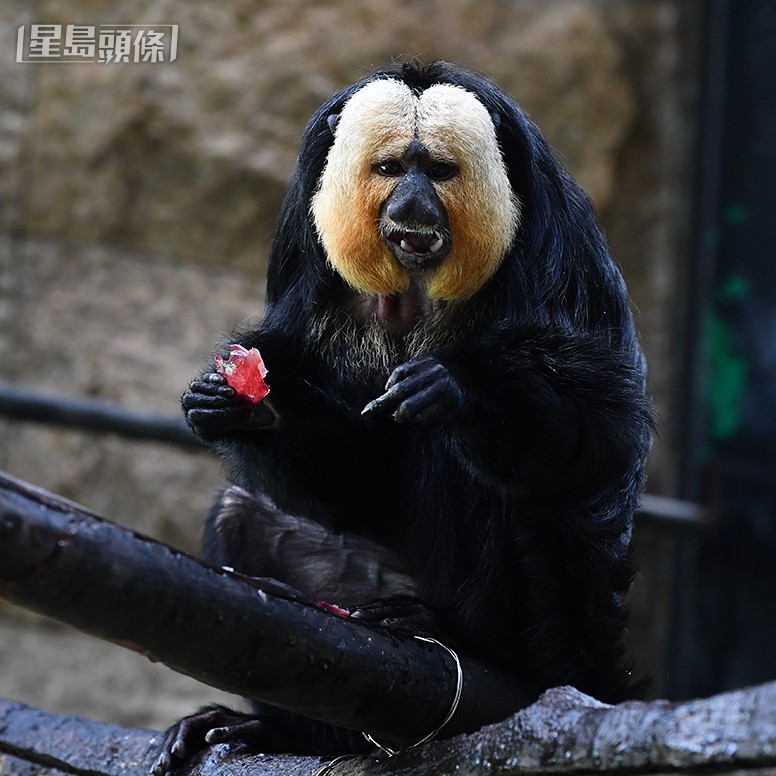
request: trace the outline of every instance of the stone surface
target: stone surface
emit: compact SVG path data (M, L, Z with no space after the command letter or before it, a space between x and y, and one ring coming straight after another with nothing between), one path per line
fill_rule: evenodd
M222 703L235 708L246 708L241 699L203 685L195 680L175 673L163 665L151 663L139 654L93 638L67 627L4 603L0 610L0 652L3 668L0 680L0 698L35 698L41 708L57 713L86 716L95 720L130 726L145 726L162 730L177 719L206 703Z
M436 4L415 2L416 13L399 13L379 0L361 3L358 13L345 15L337 2L311 4L303 0L267 4L253 15L200 1L187 4L168 3L165 17L180 25L179 59L171 65L41 67L35 127L30 139L30 192L26 226L35 233L51 233L73 240L108 240L142 251L256 267L293 166L300 132L312 111L336 89L401 52L463 60L485 70L517 95L601 206L611 199L616 156L635 120L633 85L623 69L621 44L607 27L605 15L591 3L557 2L542 10L534 3L480 3L474 16L471 2L447 6L435 24L415 24L413 19L434 11ZM90 19L94 24L142 14L115 5ZM60 23L70 19L69 2L48 2L47 18ZM468 34L467 46L460 45L464 29ZM346 65L363 62L363 71ZM343 21L353 33L343 35Z
M232 271L205 271L161 260L153 261L94 244L27 241L14 264L11 319L16 337L5 339L7 349L2 378L36 391L68 397L89 396L132 409L177 415L179 393L212 352L220 337L248 318L262 305L262 292L256 282ZM204 452L185 452L163 443L128 442L119 438L23 424L0 418L0 467L86 505L105 516L191 552L198 550L202 521L223 478L219 461ZM28 700L63 713L80 713L123 724L151 724L161 728L206 702L232 699L139 656L39 618L0 606L0 696Z
M31 23L30 5L22 0L8 0L0 13L0 43L2 50L0 57L0 230L5 234L19 226L21 205L20 196L25 185L26 159L22 152L23 137L28 128L35 85L35 73L28 69L22 69L15 63L16 32L19 26Z
M205 0L148 0L107 4L46 0L36 4L7 0L0 16L0 380L65 396L93 397L131 408L177 415L178 396L224 334L260 313L269 237L307 117L331 92L396 56L451 59L488 73L515 95L594 198L634 299L662 425L651 468L653 492L673 493L676 445L671 433L672 394L678 362L676 341L679 280L686 257L698 2L591 0L460 0L411 0L398 8L381 0L347 4L341 0L210 3ZM0 467L85 504L102 514L189 550L196 548L202 517L223 474L216 459L171 448L0 420ZM128 724L164 724L213 695L163 679L133 654L70 635L39 620L0 609L0 695ZM180 25L180 54L173 65L26 65L13 62L15 32L20 23L106 24L160 22ZM640 604L637 638L644 664L653 663L667 619L659 606ZM642 590L660 590L671 550L660 541L644 543L656 550L643 559ZM97 664L111 668L90 680Z

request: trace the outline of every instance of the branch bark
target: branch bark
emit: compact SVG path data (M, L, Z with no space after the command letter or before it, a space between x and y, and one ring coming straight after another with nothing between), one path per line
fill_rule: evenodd
M327 776L416 776L433 773L463 773L474 776L554 776L560 774L659 774L681 771L709 774L771 774L776 772L776 682L695 701L672 703L665 701L631 702L609 707L567 686L548 691L534 704L506 720L470 734L401 752L392 758L358 757L331 766ZM65 774L100 776L146 776L160 734L142 730L129 730L71 717L60 717L26 706L0 700L0 776L59 776ZM316 757L248 755L240 745L213 746L196 757L180 776L309 776L325 762Z
M98 723L72 716L60 716L23 704L0 699L0 776L44 776L66 774L117 776L147 776L157 743L161 740L161 734L154 731L138 729L127 729L112 724Z
M137 650L217 687L257 697L296 711L398 740L424 732L446 713L456 675L445 652L338 618L264 580L250 580L211 566L103 520L76 505L8 477L0 476L0 596ZM719 774L776 772L776 682L682 704L658 701L607 706L570 688L557 688L504 721L468 734L403 751L391 758L359 757L333 765L329 776L406 776L429 773L468 773L472 776L609 772L653 775L678 770ZM146 776L160 734L53 715L19 704L0 701L0 776L83 776ZM201 753L186 767L185 776L272 776L313 773L321 764L321 758L251 755L239 744L215 746ZM488 668L465 662L466 685L455 729L474 728L520 705L520 692Z
M251 579L208 564L107 521L66 500L5 475L0 475L0 596L97 636L127 647L212 686L345 727L367 731L379 739L399 744L419 740L445 718L455 692L457 673L451 657L440 647L402 638L333 615L270 580ZM507 716L527 701L512 681L485 665L461 659L465 680L459 709L444 731L446 735L469 731Z

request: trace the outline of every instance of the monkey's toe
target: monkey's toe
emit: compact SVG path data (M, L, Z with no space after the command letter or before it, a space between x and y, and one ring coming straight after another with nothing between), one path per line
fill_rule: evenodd
M236 712L221 706L210 706L202 709L198 712L182 719L168 731L160 753L150 769L151 776L164 776L182 765L184 761L208 746L220 743L239 741L259 751L266 746L268 737L274 727L253 716Z

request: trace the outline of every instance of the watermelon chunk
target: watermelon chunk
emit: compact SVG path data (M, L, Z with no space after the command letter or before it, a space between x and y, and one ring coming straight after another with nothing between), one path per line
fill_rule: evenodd
M252 404L257 404L266 396L270 389L264 379L267 374L267 369L258 349L254 348L248 349L238 344L231 344L229 358L225 359L216 354L214 358L216 372L223 375L229 384L241 398Z

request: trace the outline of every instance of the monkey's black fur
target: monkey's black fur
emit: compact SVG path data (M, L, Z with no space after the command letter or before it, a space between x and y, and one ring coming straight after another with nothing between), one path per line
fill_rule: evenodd
M234 481L268 496L281 511L318 520L329 528L363 535L403 557L421 598L434 613L435 627L463 652L491 661L522 680L530 696L554 685L568 684L613 703L631 695L622 639L626 613L621 600L632 578L629 543L651 441L650 406L645 394L645 369L621 277L611 260L588 198L555 159L538 130L509 96L483 77L443 62L379 71L366 79L397 77L419 93L435 83L455 84L475 94L491 114L511 183L521 202L521 220L511 249L489 282L471 298L450 302L429 326L431 347L426 353L406 355L404 335L394 335L398 366L435 390L438 398L428 418L414 414L412 385L389 406L400 422L384 411L361 416L363 407L384 393L389 373L366 367L351 355L363 325L352 317L349 302L354 293L328 264L310 217L310 205L333 140L330 122L364 80L335 95L314 114L303 136L297 169L282 208L270 260L265 321L258 329L235 339L246 347L258 347L269 369L270 401L279 418L270 428L229 428L203 399L183 403L194 429L217 443L232 465ZM229 565L247 573L262 573L249 541L241 541L228 555ZM210 524L210 554L224 562L224 539ZM320 741L309 746L328 752L339 747ZM334 336L349 326L350 336Z

